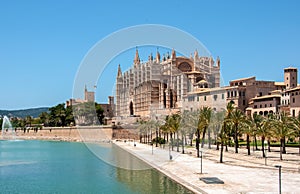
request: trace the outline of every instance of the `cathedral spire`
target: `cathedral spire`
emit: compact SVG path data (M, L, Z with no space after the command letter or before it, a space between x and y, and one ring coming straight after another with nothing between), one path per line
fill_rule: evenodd
M197 49L196 49L194 53L194 60L197 60L199 57Z
M136 47L136 52L135 57L133 62L135 63L133 64L139 64L140 63L139 52L138 54L138 50Z
M160 53L159 53L157 48L156 59L156 63L159 63L160 61Z
M176 59L176 53L174 49L172 49L172 58L173 60Z
M220 68L220 59L218 55L216 62L218 68L219 66Z
M122 73L121 68L119 63L118 69L118 73L117 78L118 78L122 77Z

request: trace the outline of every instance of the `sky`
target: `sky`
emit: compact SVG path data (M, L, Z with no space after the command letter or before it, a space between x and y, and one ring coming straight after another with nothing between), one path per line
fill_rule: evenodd
M185 1L181 0L153 1L78 1L74 0L46 1L7 1L1 0L0 5L0 65L1 69L0 80L1 85L0 100L0 109L6 109L11 110L38 107L47 107L62 103L72 97L74 80L83 59L95 44L116 31L132 26L146 24L155 24L171 26L187 32L199 40L209 50L213 57L219 56L221 60L221 74L226 86L230 80L246 77L255 76L260 80L283 81L283 68L291 66L300 68L300 13L299 15L300 1L294 0L283 1L265 0L240 1L236 0L218 1L195 0ZM120 63L123 70L130 66L134 57L135 49L130 48L124 56L111 60L105 79L100 79L96 89L89 85L88 90L96 90L96 102L107 102L107 96L112 95L117 67ZM150 48L149 52L155 53L157 48ZM147 61L147 56L141 56L142 61Z

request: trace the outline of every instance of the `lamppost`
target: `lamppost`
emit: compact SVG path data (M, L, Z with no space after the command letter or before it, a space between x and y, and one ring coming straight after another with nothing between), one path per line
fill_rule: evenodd
M281 170L282 166L280 165L275 165L276 168L279 168L279 194L281 194Z
M170 144L172 143L169 143L169 159L172 160L171 149Z
M265 164L267 167L267 149L268 151L267 146L267 142L266 139L264 142L265 146L264 147L265 151L264 149L265 157Z
M202 150L198 151L200 152L200 157L201 161L200 159L201 163L201 172L200 172L202 175L202 157L203 159L202 155L203 157Z

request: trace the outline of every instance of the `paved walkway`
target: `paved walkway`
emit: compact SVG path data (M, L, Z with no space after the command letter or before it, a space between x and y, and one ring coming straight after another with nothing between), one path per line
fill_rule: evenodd
M292 154L283 154L285 161L279 161L279 153L273 148L272 152L268 154L267 165L265 165L265 160L261 156L261 152L256 151L252 156L246 156L246 149L240 149L240 154L234 154L231 147L228 152L224 152L224 163L219 163L219 151L212 149L203 149L202 168L202 175L201 172L201 159L196 157L196 151L193 147L186 150L186 154L181 154L175 151L171 151L172 160L169 160L169 150L167 146L165 149L153 146L153 155L152 152L152 146L136 143L136 146L133 146L133 142L128 143L120 142L114 142L118 145L146 162L173 179L182 184L191 190L196 193L278 193L279 189L279 170L273 166L278 165L282 165L282 193L300 193L300 175L299 171L300 157L297 149L287 149L288 153L292 151ZM199 179L205 177L215 177L223 181L225 184L207 184Z

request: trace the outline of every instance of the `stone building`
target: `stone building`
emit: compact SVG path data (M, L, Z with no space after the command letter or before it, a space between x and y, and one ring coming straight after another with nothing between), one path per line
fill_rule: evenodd
M250 100L249 106L247 109L247 113L252 115L255 114L266 115L272 113L285 112L292 116L298 116L300 112L300 88L297 83L297 68L290 67L284 69L284 82L275 82L276 89L270 92L268 95L264 95L260 97L255 97Z
M159 114L168 114L175 111L179 111L182 107L183 100L187 93L192 91L196 88L212 88L220 86L220 62L219 57L215 62L212 57L199 57L198 52L195 51L194 56L189 58L181 56L176 56L175 50L173 50L170 56L168 52L162 59L158 50L154 59L151 53L147 62L141 63L137 49L133 62L133 66L123 74L119 64L116 82L116 116L122 117L131 116L149 116L154 111Z
M300 86L297 86L297 68L290 67L284 69L284 82L264 81L256 80L256 77L243 78L230 81L228 86L215 88L195 87L193 91L188 92L184 100L184 104L183 109L191 111L199 109L204 106L208 106L217 111L224 109L229 102L233 103L235 107L245 112L249 115L258 114L266 116L268 114L284 111L293 116L298 116L300 113Z
M74 106L82 103L89 102L95 102L95 92L91 91L88 91L86 86L85 85L84 92L84 99L74 99L72 98L66 101L66 106Z

